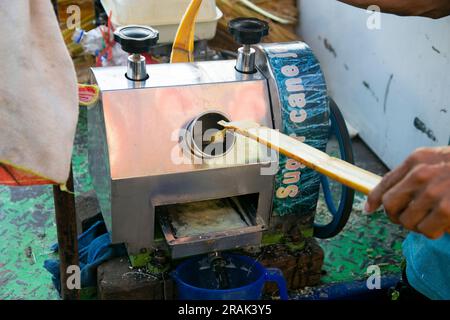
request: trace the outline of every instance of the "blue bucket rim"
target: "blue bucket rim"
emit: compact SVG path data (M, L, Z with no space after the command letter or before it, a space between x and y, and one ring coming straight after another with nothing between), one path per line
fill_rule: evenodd
M202 291L211 291L227 293L241 291L248 288L253 287L254 283L262 281L266 276L267 271L265 267L260 263L256 260L250 257L242 255L232 254L223 254L223 256L227 256L241 258L241 259L249 261L253 263L253 266L257 267L262 273L260 277L252 283L240 287L229 289L209 289L197 287L189 284L184 281L178 277L178 269L183 267L197 259L199 259L199 257L189 259L180 264L171 274L175 279L175 281L182 283L186 287Z

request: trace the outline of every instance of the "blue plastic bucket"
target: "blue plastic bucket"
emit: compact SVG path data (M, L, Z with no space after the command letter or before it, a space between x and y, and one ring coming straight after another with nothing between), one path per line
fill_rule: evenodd
M178 298L181 300L260 300L262 295L265 282L274 282L278 285L280 296L283 301L288 299L286 283L282 273L279 269L273 268L265 268L260 263L249 257L229 254L224 254L223 257L233 265L233 268L226 268L230 283L230 289L215 289L213 284L217 283L214 273L210 269L202 270L201 262L206 257L200 257L192 258L180 264L172 274L171 274L177 285L178 291Z

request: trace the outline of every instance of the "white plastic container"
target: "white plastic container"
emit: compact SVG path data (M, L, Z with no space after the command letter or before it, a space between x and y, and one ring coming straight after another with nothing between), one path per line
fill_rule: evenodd
M180 22L191 0L101 0L103 6L107 14L112 10L112 22L115 27L132 24L145 25L156 28L160 34L160 38L159 43L171 43L174 39ZM215 35L218 21L224 14L217 8L215 0L204 0L200 8L196 21L195 40L207 40L212 39Z

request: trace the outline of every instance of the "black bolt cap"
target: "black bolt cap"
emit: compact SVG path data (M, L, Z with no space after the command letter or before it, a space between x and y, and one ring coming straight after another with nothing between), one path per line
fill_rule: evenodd
M269 34L269 27L268 23L259 19L255 18L238 18L232 20L228 23L228 27L229 31L234 38L237 43L243 45L251 45L260 43L262 38Z
M135 53L137 54L147 52L155 45L159 39L159 32L151 27L145 26L133 25L129 25L118 28L114 33L114 37L115 41L119 43L124 51L131 54Z

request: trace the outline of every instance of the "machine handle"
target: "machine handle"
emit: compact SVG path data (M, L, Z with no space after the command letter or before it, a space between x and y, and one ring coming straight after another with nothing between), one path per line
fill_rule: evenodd
M124 51L133 54L138 54L146 52L150 50L152 46L156 45L159 38L159 32L152 28L147 26L133 25L128 25L118 28L114 33L114 37L115 41L119 43Z
M281 300L289 300L286 281L281 270L277 268L266 268L265 279L266 282L274 282L276 283L278 287Z
M228 24L228 28L235 41L239 44L244 45L252 45L260 43L262 38L269 34L269 27L268 23L259 19L255 18L238 18L231 20Z

